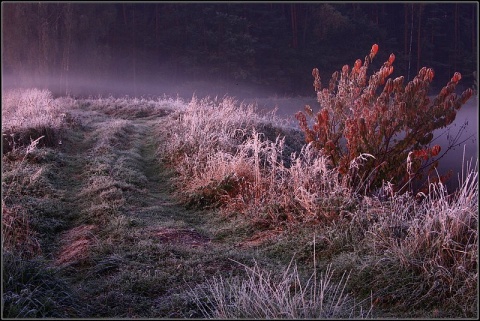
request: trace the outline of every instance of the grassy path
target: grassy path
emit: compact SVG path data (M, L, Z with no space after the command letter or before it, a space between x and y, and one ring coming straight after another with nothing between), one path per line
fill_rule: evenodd
M178 99L118 99L113 97L93 99L53 98L47 93L34 90L16 93L1 103L11 109L5 113L2 165L2 318L126 318L271 317L333 316L412 317L453 317L477 315L476 253L478 249L478 197L477 170L469 172L464 188L448 196L441 185L434 185L426 197L398 194L384 188L370 195L352 191L344 181L353 178L329 169L328 160L305 149L303 133L284 129L284 124L274 119L258 117L250 107L244 107L229 99L199 100L194 97L188 105ZM338 302L339 288L349 297L325 313L328 302ZM229 201L229 206L215 209L217 199ZM247 140L249 131L260 133Z
M138 114L134 108L120 113L110 112L116 105L103 106L81 102L69 112L78 121L78 125L68 129L59 150L53 152L63 165L55 167L54 180L48 179L61 196L54 199L59 208L53 213L61 218L61 227L57 229L49 228L42 241L45 269L54 271L47 284L40 282L45 291L34 296L52 301L51 291L55 292L52 306L45 305L37 312L24 314L13 311L11 315L35 316L113 318L199 318L204 316L191 294L204 298L205 302L213 298L200 289L215 278L221 277L225 280L234 275L245 279L245 268L236 262L252 267L257 262L266 270L281 274L294 255L309 270L312 265L312 237L315 231L307 229L284 231L271 231L240 216L223 217L214 210L201 210L187 206L181 201L173 182L175 172L159 160L157 149L163 138L158 130L171 120L166 112L158 114ZM320 255L329 261L332 254L329 249ZM28 289L33 283L18 281ZM326 262L318 262L318 266L324 266ZM270 296L260 300L268 301Z
M137 142L139 146L139 153L141 157L141 164L140 169L142 173L147 179L145 188L146 192L142 199L142 206L138 207L134 207L130 209L130 215L139 219L151 226L157 225L166 227L168 224L181 226L184 225L192 228L200 223L201 219L196 213L186 210L184 206L172 195L174 189L170 180L173 173L161 165L156 154L157 143L155 141L154 128L154 121L146 121L140 120L135 122L141 132Z
M476 246L474 228L469 227L473 236L467 240L450 238L466 234L457 226L469 226L478 219L472 212L478 203L458 209L442 202L411 207L405 199L381 202L374 197L366 197L346 212L345 218L331 224L278 222L273 224L239 212L221 214L215 209L194 209L196 202L186 203L175 184L176 173L172 168L172 152L163 163L158 147L168 142L169 130L182 112L172 107L175 102L153 103L137 100L126 101L110 99L68 101L70 108L62 117L70 125L64 134L60 146L16 148L2 158L2 183L3 307L2 316L9 318L198 318L206 316L204 308L216 308L218 313L247 304L232 312L232 316L268 315L285 316L284 312L265 313L270 308L283 308L292 292L300 295L299 307L291 307L291 311L302 313L306 311L302 304L314 304L311 313L318 312L318 305L338 300L311 294L305 282L300 287L306 291L298 293L299 285L291 285L302 280L312 283L310 277L326 278L326 271L332 271L332 284L341 285L347 272L349 277L344 290L351 296L338 312L348 316L363 315L372 306L374 316L399 317L473 315L473 287L467 284L475 272L466 255L459 267L470 269L468 273L448 275L449 269L444 269L450 289L437 287L437 253L422 239L423 231L448 234L446 240L465 245L468 252ZM434 225L419 226L415 217L404 240L390 231L410 208L447 217L449 223L453 212L460 219L442 229ZM407 261L417 262L417 253L409 253L409 247L425 244L426 248L419 247L425 263L431 270L418 270ZM386 220L370 222L369 214L388 214ZM324 292L330 295L339 292L334 288ZM260 219L264 209L255 209ZM400 252L400 261L390 249ZM315 279L314 286L327 283ZM181 151L185 140L178 140ZM198 301L208 305L199 308ZM461 294L451 293L453 288ZM327 301L314 301L321 297Z
M168 168L163 168L156 156L157 143L154 131L158 118L141 118L131 119L107 118L102 113L92 112L86 118L90 120L83 128L73 130L63 144L66 166L62 167L58 184L65 192L64 198L71 221L68 228L59 235L53 264L60 269L62 275L70 280L80 301L84 302L84 313L94 317L202 317L187 295L188 291L208 278L219 273L228 275L238 268L229 258L244 258L246 253L240 254L230 242L226 242L212 213L186 208L176 197L170 180L173 174Z

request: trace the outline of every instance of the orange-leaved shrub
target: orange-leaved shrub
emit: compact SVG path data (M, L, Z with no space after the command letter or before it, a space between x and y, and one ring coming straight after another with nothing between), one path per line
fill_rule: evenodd
M440 145L430 146L434 130L445 127L454 121L457 111L471 97L473 90L467 89L460 96L455 93L456 86L461 78L461 74L456 72L448 83L432 101L428 96L428 90L434 76L434 69L423 67L413 80L404 85L404 77L388 78L393 72L394 53L392 53L382 67L367 79L367 69L378 51L378 45L374 44L363 62L358 58L351 69L347 64L343 66L341 71L334 72L327 88L322 88L319 70L313 68L314 86L321 109L315 115L310 106L305 106L305 112L297 112L296 117L308 143L311 143L329 157L332 166L338 169L350 186L360 186L367 191L381 186L382 182L388 181L395 184L398 189L417 178L421 178L422 174L427 167L433 170L438 164ZM352 166L354 161L361 155L367 156L361 166ZM307 120L307 115L313 119L313 124Z

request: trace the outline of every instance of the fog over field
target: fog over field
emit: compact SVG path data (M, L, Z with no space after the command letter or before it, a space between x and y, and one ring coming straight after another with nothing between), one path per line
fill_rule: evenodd
M129 78L113 77L97 77L93 75L86 75L70 76L68 84L68 89L65 89L65 81L53 76L37 79L33 76L24 76L20 77L9 74L3 74L2 85L3 89L14 88L31 88L48 89L56 96L61 96L70 95L74 97L81 98L96 97L100 96L105 97L111 96L116 97L160 97L164 95L190 100L194 94L198 97L208 96L213 97L217 96L222 97L226 95L230 96L234 96L240 99L274 96L275 92L271 90L264 89L260 86L249 85L233 81L214 81L209 79L194 81L190 79L179 79L173 75L160 75L148 81L139 82L135 85Z

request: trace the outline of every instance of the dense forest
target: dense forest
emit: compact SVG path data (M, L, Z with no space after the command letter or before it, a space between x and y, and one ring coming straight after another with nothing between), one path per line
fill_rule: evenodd
M141 86L168 77L171 82L211 80L247 84L268 88L287 95L312 94L312 68L319 68L323 82L328 80L332 72L365 56L375 42L381 48L373 64L378 69L392 52L396 57L394 76L402 75L411 80L422 66L428 66L435 70L434 86L443 86L456 70L463 74L462 85L473 86L477 64L478 2L430 3L361 3L119 3L53 3L49 2L19 3L3 3L2 5L2 77L13 76L12 84L19 85L26 81L41 84L47 79L56 79L63 92L68 92L75 78L121 80L133 88L136 94Z

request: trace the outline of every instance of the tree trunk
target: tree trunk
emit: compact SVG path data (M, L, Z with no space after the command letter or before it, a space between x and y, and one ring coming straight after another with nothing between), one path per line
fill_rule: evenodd
M38 29L38 38L39 42L38 45L39 49L38 62L38 75L40 80L47 75L48 71L49 42L48 35L48 31L49 27L47 14L45 14L46 10L45 6L49 4L42 3L38 3L38 16L40 20L40 25Z
M408 8L409 8L408 4L404 4L404 53L406 57L408 54L408 27L409 23L408 16Z
M127 17L126 8L126 4L123 4L122 9L123 7L123 15L124 19L124 23L127 27Z
M133 6L132 8L132 52L133 75L134 95L136 98L137 94L137 79L136 81L137 73L137 68L136 64L137 56L136 58L137 52L136 45L135 18L135 10Z
M457 69L457 64L458 52L457 54L458 48L458 3L455 3L454 18L454 71L458 70Z
M62 69L63 74L65 90L65 94L68 95L70 94L69 81L70 56L71 45L72 41L73 17L73 11L71 3L66 3L64 10L64 18L65 34L63 56L63 71Z
M158 3L155 3L155 39L156 43L158 41L159 27L160 20L159 19L159 14Z
M476 25L477 27L475 16L476 18L475 11L476 10L471 10L472 18L471 39L472 40L471 44L472 44L471 48L472 52L474 52L476 47L477 39L475 32L476 30ZM477 58L478 60L478 57Z
M292 32L293 36L292 43L294 49L297 49L298 47L298 32L297 21L296 6L297 5L293 4L291 6L291 16Z
M476 37L475 32L477 29L477 25L475 17L476 17L475 12L475 10L472 10L472 53L473 51L474 53L477 42L477 35ZM477 58L478 60L478 57Z
M421 4L419 4L418 17L418 22L417 31L418 29L417 36L417 71L421 70L420 69L421 49L421 23L422 17L423 5Z
M303 48L307 47L306 46L306 39L308 24L308 19L309 7L307 4L305 7L304 24L303 30L302 43Z

